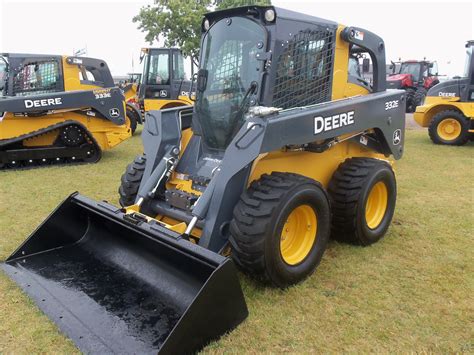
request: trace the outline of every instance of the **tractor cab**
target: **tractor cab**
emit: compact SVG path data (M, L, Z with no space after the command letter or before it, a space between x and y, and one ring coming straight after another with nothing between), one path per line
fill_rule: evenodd
M437 77L438 73L438 66L436 61L433 62L424 60L422 61L411 60L397 63L392 63L393 74L389 75L387 79L389 88L401 88L414 87L412 88L421 87L428 89L439 82ZM398 67L398 71L394 69Z
M466 44L466 56L464 70L462 77L459 77L444 81L429 90L426 99L428 103L436 102L441 98L445 101L447 100L455 102L474 102L474 53L473 55L474 41L468 41Z
M467 95L464 95L464 101L474 101L474 52L474 41L468 41L466 44L466 55L465 66L463 76L464 79L467 80L468 86L467 84L468 90Z
M437 62L419 61L408 61L402 63L400 67L399 74L406 74L410 75L415 85L422 85L426 88L430 87L433 80L438 75L438 71Z
M150 111L192 104L192 100L190 98L191 82L194 71L193 65L190 58L185 58L179 49L175 48L143 48L141 54L140 60L143 61L143 73L140 78L139 95L139 100L141 108L146 112Z
M411 113L415 111L417 106L421 105L423 103L428 90L435 85L439 83L438 76L438 68L436 60L432 62L424 60L420 61L412 60L401 62L392 62L390 67L394 72L387 77L387 87L391 89L401 89L406 90L407 95L406 100L406 112ZM398 67L398 71L394 69Z

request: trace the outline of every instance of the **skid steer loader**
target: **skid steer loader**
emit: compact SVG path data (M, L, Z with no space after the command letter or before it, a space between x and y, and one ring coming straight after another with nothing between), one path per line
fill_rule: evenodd
M415 121L422 127L428 127L429 135L434 144L455 145L463 145L474 138L474 57L473 53L474 41L468 41L466 45L466 52L465 71L461 78L445 81L434 86L429 90L425 99L423 105L417 107L414 117Z
M142 136L145 152L126 169L120 188L120 208L106 202L97 202L77 193L70 195L3 264L4 271L22 287L46 314L86 353L187 353L196 351L242 322L248 313L234 265L269 284L284 288L301 281L313 273L321 259L330 236L362 245L372 244L384 236L393 216L396 197L396 184L391 161L402 157L404 138L405 92L397 90L386 91L384 41L369 31L274 7L250 6L208 13L202 21L201 64L196 85L196 106L148 112ZM361 52L370 55L374 69L373 87L348 75L348 59Z
M108 66L104 61L92 58L5 53L0 55L0 61L3 65L2 80L2 95L0 99L0 169L32 167L50 164L69 164L81 162L95 162L100 159L102 150L110 149L130 136L133 117L127 117L123 91L115 87ZM127 105L127 112L131 109Z

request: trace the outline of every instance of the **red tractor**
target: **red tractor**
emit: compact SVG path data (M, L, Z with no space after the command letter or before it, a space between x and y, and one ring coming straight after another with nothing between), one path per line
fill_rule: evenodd
M438 69L436 60L433 62L424 60L420 61L412 60L407 61L394 63L393 61L390 67L393 73L388 75L387 80L387 87L393 89L404 89L407 93L407 97L406 112L411 113L415 111L416 107L422 104L428 90L439 82L438 77Z

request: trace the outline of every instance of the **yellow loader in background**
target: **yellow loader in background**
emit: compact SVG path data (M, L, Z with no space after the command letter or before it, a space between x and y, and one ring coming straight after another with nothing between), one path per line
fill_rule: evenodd
M466 52L465 71L461 78L453 79L439 83L429 90L424 101L423 105L417 107L414 117L415 121L422 127L428 127L429 135L434 144L455 145L463 145L474 138L474 59L473 55L474 41L468 41L466 45Z

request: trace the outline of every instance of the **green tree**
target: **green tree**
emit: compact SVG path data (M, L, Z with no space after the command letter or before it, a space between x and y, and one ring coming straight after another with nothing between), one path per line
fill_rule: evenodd
M200 43L201 29L201 23L203 15L210 11L248 5L269 5L272 0L154 0L154 4L145 6L141 8L139 14L134 17L132 21L139 24L138 28L145 33L145 40L151 44L160 37L164 38L166 47L179 47L185 55L189 55L197 62Z

